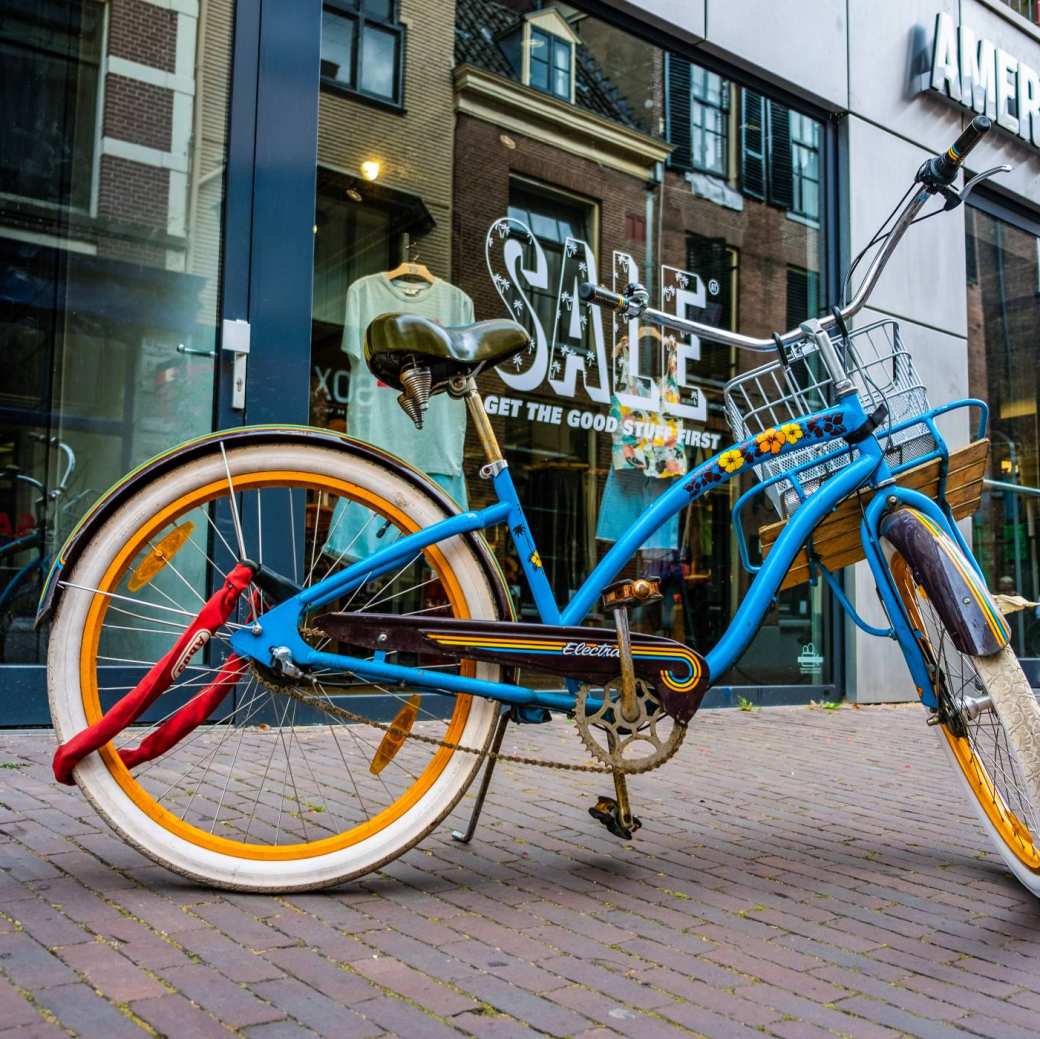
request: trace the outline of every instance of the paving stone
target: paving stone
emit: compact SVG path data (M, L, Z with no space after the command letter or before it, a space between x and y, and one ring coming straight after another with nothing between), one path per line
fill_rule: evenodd
M143 1039L148 1033L102 997L98 996L91 987L81 983L47 988L38 994L37 1001L53 1014L62 1026L84 1036L103 1035L112 1039Z
M218 970L227 977L236 982L250 982L274 979L282 976L283 972L262 956L243 947L215 929L209 928L182 933L177 936L178 943L186 950Z
M161 997L136 1001L130 1005L134 1013L149 1024L162 1036L177 1036L188 1035L202 1039L230 1039L232 1033L180 994L168 994Z
M442 1023L423 1011L401 1000L388 997L381 997L358 1004L354 1009L368 1020L378 1025L387 1031L400 1036L421 1036L426 1039L458 1039L460 1032L455 1028Z
M475 1009L478 1005L473 999L456 992L403 963L386 957L362 960L353 964L353 969L383 988L399 993L411 999L434 1014L445 1017Z
M0 936L0 970L16 985L33 992L56 985L73 983L78 980L75 972L23 931Z
M125 1005L159 1035L424 1039L425 1035L526 1039L534 1034L599 1039L708 1036L831 1039L1033 1039L1040 1007L1040 904L1022 891L986 844L969 805L947 798L942 816L907 795L906 777L927 789L951 788L953 776L911 706L825 712L802 709L700 713L674 764L633 781L633 798L645 825L631 845L616 841L586 815L602 788L601 778L561 772L531 795L537 776L508 762L498 768L475 844L463 848L440 829L415 851L367 878L336 891L278 897L210 892L150 864L97 820L79 792L51 784L48 768L54 741L49 733L3 733L4 755L30 762L0 817L0 927L0 1032L14 1038L140 1034ZM511 730L510 747L526 753L581 760L572 728L564 724ZM43 1019L27 996L59 1017L61 1028ZM452 818L463 822L470 798Z
M66 963L88 980L93 988L103 992L106 997L117 1002L128 1002L139 999L161 996L166 991L160 983L111 946L96 942L66 947L59 950L59 954Z
M265 958L286 974L290 974L311 987L344 1005L349 1005L377 995L378 991L362 977L352 971L341 967L320 955L317 951L303 948L285 948L267 951Z
M20 1027L39 1022L39 1017L32 1005L13 985L0 977L0 1025L4 1030Z
M200 964L164 970L161 975L172 986L212 1015L234 1029L281 1019L286 1016L283 1011L260 1000L245 988L229 980L207 966Z
M384 1030L375 1023L362 1017L353 1009L346 1009L331 999L294 978L285 978L281 980L262 982L252 986L253 991L273 1005L277 1006L297 1021L321 1035L338 1039L365 1039L383 1034Z

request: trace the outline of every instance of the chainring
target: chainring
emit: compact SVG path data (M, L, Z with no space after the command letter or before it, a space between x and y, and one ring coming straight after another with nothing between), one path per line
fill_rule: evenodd
M575 706L575 719L581 739L591 755L617 772L632 774L650 771L662 765L676 753L685 738L687 724L670 718L656 699L651 686L642 679L635 679L636 701L639 713L633 721L626 721L621 715L621 680L619 676L604 686L601 705L590 714L587 709L591 691L585 684L580 687ZM661 729L670 724L671 728L663 735Z

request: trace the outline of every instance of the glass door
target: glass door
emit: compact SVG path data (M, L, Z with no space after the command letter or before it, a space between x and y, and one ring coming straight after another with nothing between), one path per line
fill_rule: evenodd
M1040 600L1040 464L1038 410L1040 375L1035 358L1040 328L1040 221L983 200L966 208L969 382L972 395L988 401L990 408L990 455L982 504L972 525L975 554L984 568L990 589L1004 595L1019 596L1031 604ZM1034 687L1040 687L1040 607L1027 606L1009 614L1014 644Z
M32 620L42 578L61 542L93 501L138 462L213 427L223 252L223 220L234 0L210 0L190 14L189 5L121 5L92 0L7 0L0 11L0 101L7 123L0 139L0 330L5 372L0 384L0 658L5 689L0 725L46 723L43 675L48 630L33 630Z

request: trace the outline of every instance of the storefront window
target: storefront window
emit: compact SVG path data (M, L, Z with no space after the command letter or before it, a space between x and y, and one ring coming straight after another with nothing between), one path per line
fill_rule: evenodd
M479 506L489 501L489 485L476 475L483 458L457 402L436 396L425 431L416 433L396 404L396 395L365 373L358 346L374 308L416 311L444 324L510 315L527 326L536 348L481 376L480 383L558 599L567 599L623 528L678 477L732 439L721 408L724 382L758 361L706 342L683 342L652 329L616 327L608 314L586 310L576 299L577 284L589 277L622 289L630 279L645 284L656 306L763 337L819 313L825 298L824 127L816 118L575 9L493 0L459 0L436 14L438 26L452 14L452 40L433 30L434 13L411 12L403 92L424 105L383 113L343 93L322 92L319 134L319 199L316 223L312 417L367 437L425 470L462 503ZM750 581L740 570L729 516L732 501L750 482L701 499L645 545L629 571L660 577L665 601L634 617L636 627L675 636L706 652L724 631ZM744 661L723 683L816 686L830 681L833 662L824 593L799 587L783 593ZM494 531L500 556L527 618L535 616L506 537ZM764 499L748 522L753 529L776 519ZM344 410L334 397L329 371L350 386ZM635 424L660 427L667 435L636 435ZM371 183L359 173L371 161L381 170Z
M103 18L103 3L68 4L47 0L13 0L0 14L0 83L8 123L0 139L0 177L3 193L49 204L69 205L84 210L91 205ZM74 135L66 137L66 114L70 109L81 114Z
M108 5L90 0L10 0L0 12L0 108L8 115L0 146L0 337L4 345L4 377L0 381L0 663L41 664L48 632L31 628L42 577L63 538L98 495L136 464L170 445L211 429L221 247L225 124L233 10L232 0L210 0L205 19L160 5ZM188 579L204 579L202 566Z
M990 402L990 452L987 476L993 480L972 523L974 553L985 570L990 588L1003 594L1023 596L1030 601L1040 600L1040 546L1038 525L1040 500L1040 429L1037 408L1040 386L1035 350L1040 333L1040 228L1030 221L1011 220L969 205L966 210L968 293L968 355L971 394ZM1040 615L1031 608L1010 615L1016 653L1033 661L1040 657ZM1037 662L1027 664L1037 686Z

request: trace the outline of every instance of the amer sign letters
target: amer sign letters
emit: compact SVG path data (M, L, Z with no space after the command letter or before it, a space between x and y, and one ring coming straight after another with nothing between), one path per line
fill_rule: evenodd
M973 30L964 25L956 26L950 13L937 14L932 57L930 87L972 111L986 115L1005 130L1040 148L1040 78L1035 70L986 39L980 39Z

